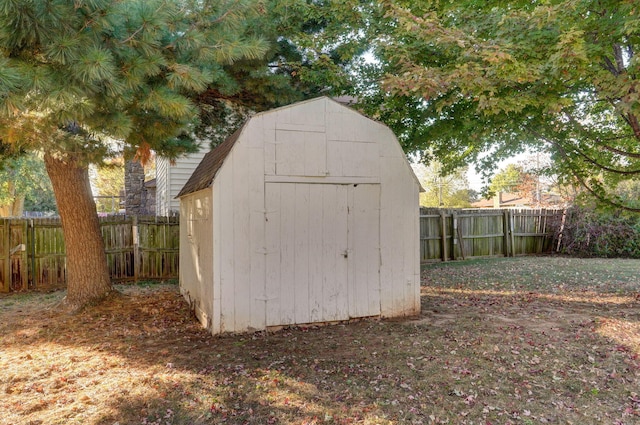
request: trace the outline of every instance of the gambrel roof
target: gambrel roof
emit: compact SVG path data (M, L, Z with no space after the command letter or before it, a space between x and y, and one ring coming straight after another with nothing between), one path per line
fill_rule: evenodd
M345 103L335 99L331 99L324 97L320 97L285 106L268 111L262 112L252 117L240 128L219 145L209 152L205 156L193 173L190 178L175 198L178 198L210 187L214 180L218 172L223 165L225 160L233 148L240 136L243 130L252 119L264 114L270 114L278 111L296 107L301 104L306 103L316 102L323 99L327 99L338 104L342 107L350 110L372 122L376 121L345 105ZM425 191L412 170L411 174L418 185L420 193Z

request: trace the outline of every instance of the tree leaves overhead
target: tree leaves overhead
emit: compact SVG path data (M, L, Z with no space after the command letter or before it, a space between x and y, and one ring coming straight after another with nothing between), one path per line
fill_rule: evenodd
M104 0L82 1L55 0L43 2L28 0L2 0L0 7L0 140L26 148L74 155L83 163L98 162L106 150L95 147L117 137L135 149L143 142L173 157L184 149L184 144L168 142L186 137L197 121L197 109L191 98L211 85L229 79L222 66L243 59L254 59L263 55L267 48L266 41L245 23L260 12L260 4L248 1L194 1L131 0L114 2ZM70 122L82 130L74 135L66 130Z
M201 110L201 123L197 129L197 135L202 139L210 140L213 145L222 140L243 122L247 115L320 95L341 95L357 85L358 79L354 71L354 65L368 48L368 42L363 28L366 24L367 9L360 6L364 3L358 0L337 1L277 0L267 0L260 3L261 14L250 17L247 24L253 34L260 35L269 42L265 56L257 58L246 58L221 66L208 90L196 98Z
M383 14L369 35L379 63L360 75L368 75L371 87L362 102L370 113L375 111L397 131L407 150L430 150L448 169L484 159L483 166L490 169L500 159L529 148L550 150L554 156L556 173L579 182L599 197L619 204L611 192L621 180L640 178L640 123L639 64L636 54L640 47L640 9L636 2L625 0L604 0L596 2L583 0L521 1L383 1Z

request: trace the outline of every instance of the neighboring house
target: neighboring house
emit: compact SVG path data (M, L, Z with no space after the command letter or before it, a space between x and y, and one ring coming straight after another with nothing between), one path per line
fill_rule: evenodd
M208 142L203 141L199 151L179 158L172 162L166 158L158 156L156 159L156 215L161 216L168 216L179 212L179 201L176 197L191 175L206 154L210 150Z
M563 200L559 195L546 193L541 194L540 200L535 199L515 193L500 192L490 199L485 199L472 203L472 208L548 208L563 207Z
M332 322L372 316L390 317L416 315L420 310L420 282L418 196L421 188L400 145L390 129L326 97L322 97L255 115L243 127L206 155L180 193L180 287L202 324L213 333L253 331L288 325Z
M146 190L146 196L144 202L144 210L146 215L157 215L156 197L157 191L156 186L157 182L156 178L153 178L144 182L145 192Z

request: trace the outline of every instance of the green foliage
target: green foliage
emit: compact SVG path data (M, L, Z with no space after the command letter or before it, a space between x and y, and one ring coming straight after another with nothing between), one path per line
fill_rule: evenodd
M471 192L468 188L468 181L466 176L467 168L461 168L444 176L441 164L433 162L427 166L423 164L414 164L413 168L425 192L420 194L420 205L424 207L459 208L467 208L471 206Z
M125 175L124 162L122 158L118 158L110 161L104 162L103 165L96 169L92 183L96 190L99 197L112 197L110 198L97 198L96 205L99 212L117 213L120 208L120 199L119 197L124 190L124 183Z
M562 237L562 252L570 255L590 257L607 257L640 258L640 216L636 214L623 214L618 211L613 212L586 206L572 208L569 212Z
M505 192L516 192L523 181L523 170L518 166L514 164L508 164L505 168L496 173L490 182L489 189L492 193Z
M18 197L24 197L24 209L27 211L55 211L56 207L55 200L49 179L47 175L42 159L38 156L34 154L23 154L23 155L4 159L1 164L0 173L0 205L8 205L14 203Z
M210 86L226 87L229 78L223 67L243 59L257 59L266 52L268 44L247 25L260 13L260 4L248 1L196 1L132 0L120 2L101 0L72 2L64 0L41 2L25 0L0 0L0 45L2 68L0 82L0 138L3 143L29 149L38 149L60 156L71 155L77 161L94 164L111 153L110 138L122 139L129 148L146 151L155 148L162 155L173 157L190 148L193 143L188 140L197 119L197 108L190 97Z
M210 140L212 145L217 144L241 125L251 114L317 96L342 94L353 88L358 82L353 73L353 65L369 47L361 28L366 24L358 0L340 1L270 0L263 2L263 13L254 17L247 26L270 43L264 57L236 61L223 67L227 78L224 86L213 86L195 99L201 109L201 121L196 129L197 137L202 140Z
M382 2L382 14L378 6L370 6L380 18L367 30L379 62L361 69L364 107L398 132L407 151L428 151L427 159L436 158L449 170L476 161L490 172L498 161L530 148L550 151L555 171L566 183L578 182L599 198L631 208L614 191L619 182L640 177L640 96L637 91L640 62L635 54L640 48L640 9L632 2L624 0L606 0L595 2L587 0L517 1L429 1L398 0Z

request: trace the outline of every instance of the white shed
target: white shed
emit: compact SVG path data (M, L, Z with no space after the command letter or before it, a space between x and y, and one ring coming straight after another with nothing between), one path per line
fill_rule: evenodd
M253 331L277 326L339 321L370 316L389 317L418 315L420 307L419 218L418 196L421 188L397 140L390 129L328 98L322 97L254 115L242 128L205 156L179 194L180 204L180 289L203 325L213 333Z

